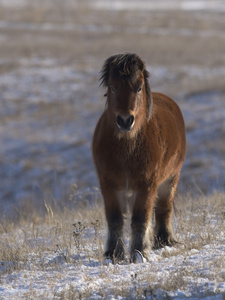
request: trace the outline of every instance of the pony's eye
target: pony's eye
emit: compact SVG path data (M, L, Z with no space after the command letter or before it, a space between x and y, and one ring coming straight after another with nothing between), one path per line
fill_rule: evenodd
M113 94L115 93L115 90L113 86L110 86L110 89Z
M138 88L137 92L140 93L142 89L141 87L139 88Z

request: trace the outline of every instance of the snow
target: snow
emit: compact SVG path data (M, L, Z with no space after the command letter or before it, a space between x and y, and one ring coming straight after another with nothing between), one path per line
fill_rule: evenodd
M8 73L1 76L1 83L0 87L3 92L1 96L1 101L5 101L8 99L14 100L17 99L25 99L30 102L47 101L54 101L55 99L59 99L62 101L67 100L79 89L84 88L85 84L82 74L75 73L71 68L59 67L55 67L49 68L42 67L41 69L33 68L22 68L18 71L12 73ZM53 88L58 85L60 89ZM51 62L43 62L45 64ZM70 85L68 89L68 84Z
M221 234L224 229L224 221L221 217L220 211L215 209L208 213L206 219L202 219L199 202L204 203L203 200L193 198L185 208L184 216L172 220L179 226L184 223L184 229L176 229L176 236L180 243L173 247L166 247L156 250L151 250L149 262L134 264L129 262L129 256L127 252L125 261L113 264L109 261L105 263L103 256L106 225L102 217L103 210L101 206L88 207L84 210L69 211L62 215L53 214L38 225L27 223L10 232L0 233L1 242L9 249L9 253L15 253L14 261L9 259L0 263L0 299L107 299L199 299L224 299L225 295L225 235ZM124 240L127 250L129 243L129 227L125 231ZM215 195L215 198L207 198L212 204L223 195ZM101 217L99 221L92 221L97 217ZM192 212L196 210L196 217Z
M187 11L204 10L225 10L225 4L221 1L181 1L177 0L177 1L137 1L130 1L128 6L128 1L124 0L125 1L100 1L98 0L93 2L93 8L103 10L108 9L120 11L121 10L136 10L134 11L141 10L149 11L162 10L183 10Z
M45 32L45 31L50 32L54 31L67 32L77 32L100 33L104 34L105 33L109 34L121 32L121 26L114 24L113 25L107 24L103 26L91 23L83 25L79 24L73 24L67 23L58 25L54 23L46 23L44 22L40 24L29 22L30 23L16 22L10 22L0 21L0 29L12 29L17 31L21 31L28 30L34 32L39 30ZM161 28L159 27L149 28L149 26L132 26L132 24L128 24L125 26L123 26L122 30L124 33L143 34L162 36L170 36L168 35L177 36L181 36L206 37L225 37L225 34L223 30L203 29L199 30L195 29L179 28ZM5 41L4 37L0 36L0 40ZM1 65L1 59L0 62ZM48 63L48 61L45 62Z
M224 299L225 291L225 285L224 280L219 281L208 278L214 278L214 268L209 261L215 261L215 255L217 259L224 258L225 252L225 248L220 245L208 245L199 250L194 250L187 251L181 254L175 249L165 249L151 254L151 262L140 264L130 264L104 265L100 262L87 257L85 253L80 253L79 259L75 254L68 258L67 254L47 253L42 254L42 267L36 267L31 261L38 260L38 257L33 257L31 253L25 268L19 271L15 271L8 275L3 264L0 268L1 278L0 298L5 299L23 299L26 295L33 296L35 300L40 297L47 299L60 299L60 293L68 294L72 290L78 295L87 295L87 299L125 299L122 296L126 288L129 292L130 297L136 298L140 290L147 295L149 299L161 299L166 296L175 299L181 299L185 298L196 299L216 299ZM177 278L177 285L181 280L185 283L186 289L175 289L170 292L157 288L159 285L166 286L171 279ZM221 278L224 278L224 271L221 271ZM191 275L182 277L185 272ZM165 254L171 255L168 259Z

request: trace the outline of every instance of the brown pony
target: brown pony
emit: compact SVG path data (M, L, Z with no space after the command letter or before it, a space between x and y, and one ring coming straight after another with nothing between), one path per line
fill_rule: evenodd
M125 253L123 239L124 214L131 212L131 223L132 235L130 251L131 255L131 261L136 261L136 252L141 253L147 260L149 259L150 241L152 240L155 248L174 245L176 241L173 236L171 225L171 217L173 209L173 201L182 165L184 161L186 146L185 126L181 112L177 104L169 97L160 93L151 93L148 80L149 74L143 61L135 54L128 53L111 56L105 62L101 71L101 84L107 87L107 97L106 108L99 120L96 127L93 140L93 155L104 200L106 217L108 225L108 238L106 247L105 256L115 261L124 259ZM150 230L153 208L155 213L155 222L154 233Z

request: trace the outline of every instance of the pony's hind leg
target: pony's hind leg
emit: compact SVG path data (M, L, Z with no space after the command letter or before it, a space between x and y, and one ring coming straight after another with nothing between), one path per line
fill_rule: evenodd
M104 254L105 257L111 259L114 263L120 260L124 260L125 254L123 236L123 223L124 225L123 217L117 197L115 191L109 186L106 186L102 187L102 192L104 200L106 216L107 221L108 225L108 235L106 245L106 250Z
M170 177L159 186L155 203L155 217L154 240L154 248L160 248L166 246L172 246L177 243L173 235L171 224L171 218L173 210L173 202L179 177L179 173L178 175Z

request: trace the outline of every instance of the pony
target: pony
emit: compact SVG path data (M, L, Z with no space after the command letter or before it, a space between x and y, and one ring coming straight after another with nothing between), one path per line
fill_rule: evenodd
M145 260L149 261L151 245L155 248L174 245L177 241L174 237L171 225L171 218L173 210L173 204L175 193L185 156L186 146L186 137L184 120L179 107L171 98L161 93L151 91L148 79L150 75L146 69L145 64L136 53L126 53L113 55L105 61L100 73L100 84L107 88L105 109L97 123L93 137L92 147L93 157L104 201L105 212L108 228L108 236L106 244L105 257L110 259L114 262L125 259L125 249L123 237L123 231L124 219L129 212L131 216L131 229L130 258L131 262L137 262L137 253L140 253ZM153 212L155 221L153 231L152 226Z

